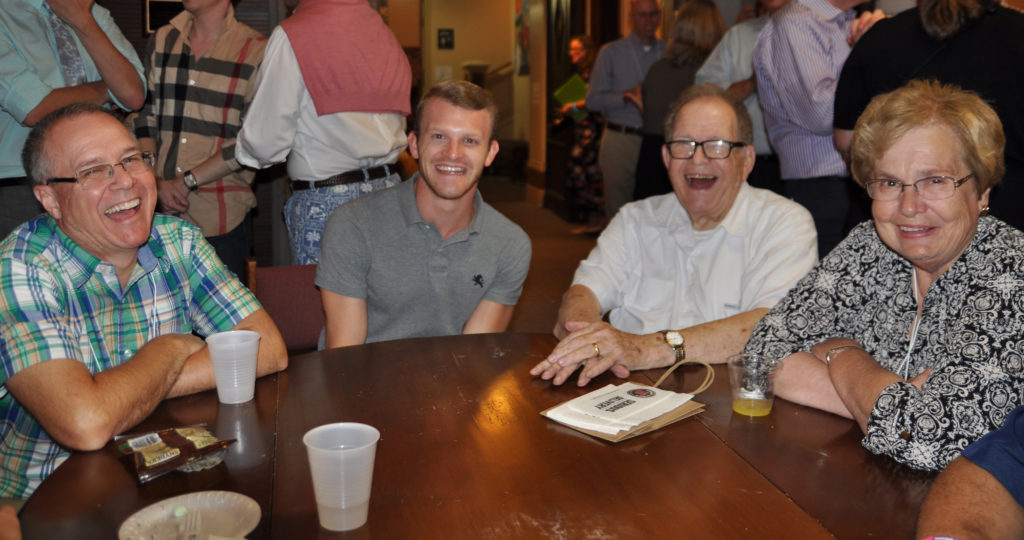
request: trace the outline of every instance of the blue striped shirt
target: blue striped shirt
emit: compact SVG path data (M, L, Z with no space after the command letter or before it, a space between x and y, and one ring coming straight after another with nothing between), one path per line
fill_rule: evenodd
M138 264L123 289L113 266L96 258L69 238L48 215L39 216L16 229L0 246L0 383L28 367L53 359L74 359L83 363L93 374L129 361L146 342L163 334L195 332L202 335L229 329L260 307L251 293L223 266L198 228L177 218L156 215L149 241L138 250ZM70 453L51 439L39 424L2 386L0 390L0 458L0 497L26 498Z
M793 179L849 175L846 166L833 143L833 111L835 90L842 67L851 49L846 40L850 33L850 25L855 16L854 10L840 10L825 0L793 0L775 14L761 32L755 46L753 58L759 94L769 138L779 157L782 179Z
M642 84L651 66L659 60L665 57L666 47L664 40L655 39L649 47L633 32L628 36L611 42L602 47L596 59L592 72L585 104L590 111L600 112L606 121L629 127L642 128L643 118L637 106L623 97L624 92Z

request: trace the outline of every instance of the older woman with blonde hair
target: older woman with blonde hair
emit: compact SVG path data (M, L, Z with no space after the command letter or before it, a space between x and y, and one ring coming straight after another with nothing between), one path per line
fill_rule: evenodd
M986 213L990 190L1002 178L1004 134L996 114L978 95L935 82L911 81L907 86L874 98L855 126L851 150L851 170L872 200L872 220L859 225L760 321L745 349L784 361L775 384L779 397L853 418L865 433L863 445L874 453L886 455L917 469L941 470L974 440L1002 425L1008 414L1024 401L1024 234Z

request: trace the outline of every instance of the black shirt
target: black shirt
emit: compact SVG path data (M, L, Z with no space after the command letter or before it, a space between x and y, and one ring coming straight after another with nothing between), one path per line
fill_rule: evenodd
M954 37L944 42L937 42L925 33L917 7L876 23L856 44L844 65L836 90L834 124L835 129L852 130L857 119L874 96L899 88L912 79L934 79L976 92L993 107L1002 122L1007 141L1005 151L1007 171L1003 181L990 199L991 212L1019 229L1024 229L1024 103L1024 14L1004 7L997 7L977 20L970 22Z

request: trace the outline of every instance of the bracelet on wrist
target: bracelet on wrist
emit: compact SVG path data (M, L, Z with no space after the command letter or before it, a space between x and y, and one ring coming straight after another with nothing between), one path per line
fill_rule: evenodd
M830 366L832 359L842 352L852 349L865 350L859 345L845 345L832 348L826 353L825 357L825 361L826 365Z

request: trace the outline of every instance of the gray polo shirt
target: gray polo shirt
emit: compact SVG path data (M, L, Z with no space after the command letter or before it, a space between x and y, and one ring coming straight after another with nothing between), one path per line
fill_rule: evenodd
M417 337L459 334L477 305L484 299L507 305L516 304L528 271L532 246L524 231L483 201L478 191L475 195L475 214L468 227L443 240L435 226L422 218L416 205L414 189L415 177L392 188L370 194L340 206L331 216L324 232L316 282L321 288L344 296L367 299L367 342Z

